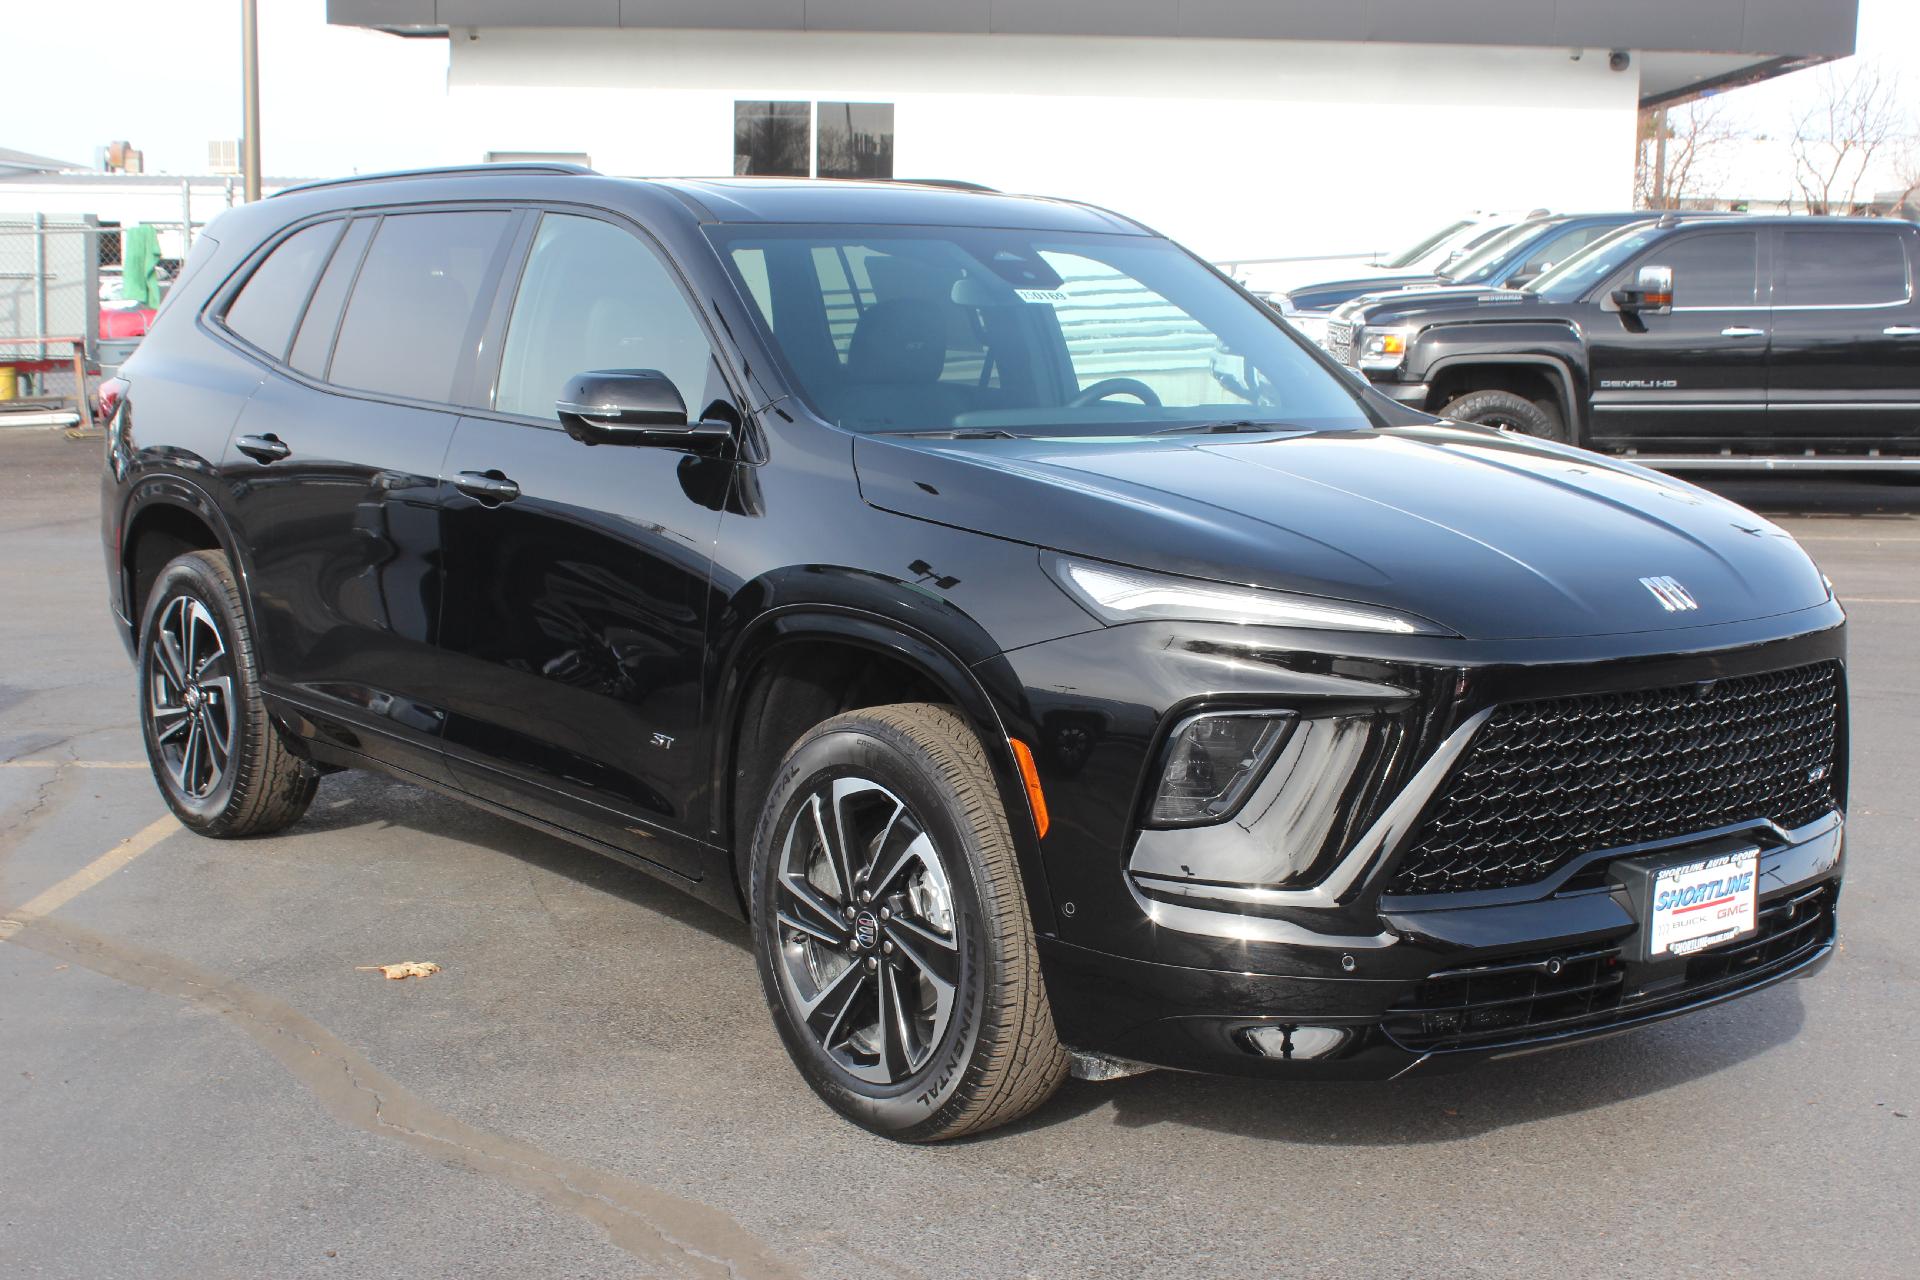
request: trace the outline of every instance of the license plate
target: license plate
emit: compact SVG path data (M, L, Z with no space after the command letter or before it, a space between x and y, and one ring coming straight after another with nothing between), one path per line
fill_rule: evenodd
M1654 874L1648 923L1649 957L1685 955L1749 935L1757 930L1757 880L1759 849L1747 847L1679 866L1662 868Z

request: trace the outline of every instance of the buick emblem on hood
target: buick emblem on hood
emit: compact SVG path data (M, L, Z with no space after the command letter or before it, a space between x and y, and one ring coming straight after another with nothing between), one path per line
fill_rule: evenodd
M1698 610L1698 604L1685 587L1671 576L1654 577L1643 577L1638 580L1659 602L1666 611L1671 613Z

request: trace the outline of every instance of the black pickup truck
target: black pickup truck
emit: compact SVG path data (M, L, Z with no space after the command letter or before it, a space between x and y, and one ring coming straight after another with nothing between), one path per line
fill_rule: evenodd
M1659 456L1664 466L1920 468L1920 226L1906 222L1837 218L1775 217L1648 221L1622 229L1519 290L1462 289L1403 292L1357 299L1336 311L1325 342L1335 357L1365 373L1376 389L1404 403L1441 415L1613 452Z

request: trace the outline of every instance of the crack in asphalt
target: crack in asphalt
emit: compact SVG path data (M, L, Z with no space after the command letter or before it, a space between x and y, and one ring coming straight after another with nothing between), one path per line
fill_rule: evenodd
M637 1257L684 1274L747 1280L782 1280L795 1275L726 1212L593 1167L553 1156L521 1140L475 1128L423 1101L311 1018L267 995L179 959L44 916L30 922L6 940L153 993L175 997L210 1010L238 1028L285 1068L339 1122L398 1141L475 1173L504 1181L600 1228L613 1243Z

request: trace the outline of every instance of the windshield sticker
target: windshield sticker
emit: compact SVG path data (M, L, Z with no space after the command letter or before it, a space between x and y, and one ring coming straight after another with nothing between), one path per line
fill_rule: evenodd
M1023 302L1057 304L1070 301L1069 295L1060 290L1019 288L1013 291Z

